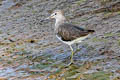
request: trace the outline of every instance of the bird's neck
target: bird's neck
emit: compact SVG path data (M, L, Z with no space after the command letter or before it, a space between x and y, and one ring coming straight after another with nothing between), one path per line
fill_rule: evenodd
M57 31L57 29L59 26L60 25L64 23L65 23L66 19L64 16L60 16L60 17L56 19L55 26L55 31Z
M66 20L67 19L63 16L62 16L58 18L57 17L55 24L55 26L57 26L65 22Z

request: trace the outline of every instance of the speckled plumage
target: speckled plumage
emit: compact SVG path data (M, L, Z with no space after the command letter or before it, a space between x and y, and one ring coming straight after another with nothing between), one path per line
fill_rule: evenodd
M60 24L57 31L58 31L57 34L57 35L61 37L63 41L71 41L81 37L87 36L89 33L93 33L95 31L93 30L86 30L77 26L71 24L65 23L61 24Z

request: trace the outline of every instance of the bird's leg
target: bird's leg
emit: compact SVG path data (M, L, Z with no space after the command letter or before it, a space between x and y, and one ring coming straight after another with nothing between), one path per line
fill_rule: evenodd
M79 49L79 45L80 44L76 43L76 50L77 52L80 48Z
M76 49L79 49L79 46L78 45L80 44L76 43Z
M80 51L79 45L80 44L76 43L76 50L73 52L76 53Z
M71 54L71 60L69 64L67 65L71 65L73 62L73 58L74 52L72 46L70 44Z

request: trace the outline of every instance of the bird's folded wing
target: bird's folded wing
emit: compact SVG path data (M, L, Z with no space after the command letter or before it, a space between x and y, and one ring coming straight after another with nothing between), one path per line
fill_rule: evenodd
M89 31L79 27L69 24L61 24L63 25L59 25L57 35L60 36L62 40L66 41L70 41L78 38L81 37L87 36L89 33Z

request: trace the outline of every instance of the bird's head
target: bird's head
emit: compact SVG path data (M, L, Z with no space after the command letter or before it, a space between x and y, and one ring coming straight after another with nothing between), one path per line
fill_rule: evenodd
M47 18L50 19L56 19L61 17L65 15L64 14L62 10L57 10L53 11L53 13Z
M61 20L65 19L64 14L65 13L61 10L56 10L54 11L53 11L51 15L43 20L43 21L53 19L55 19L58 20L56 19Z

